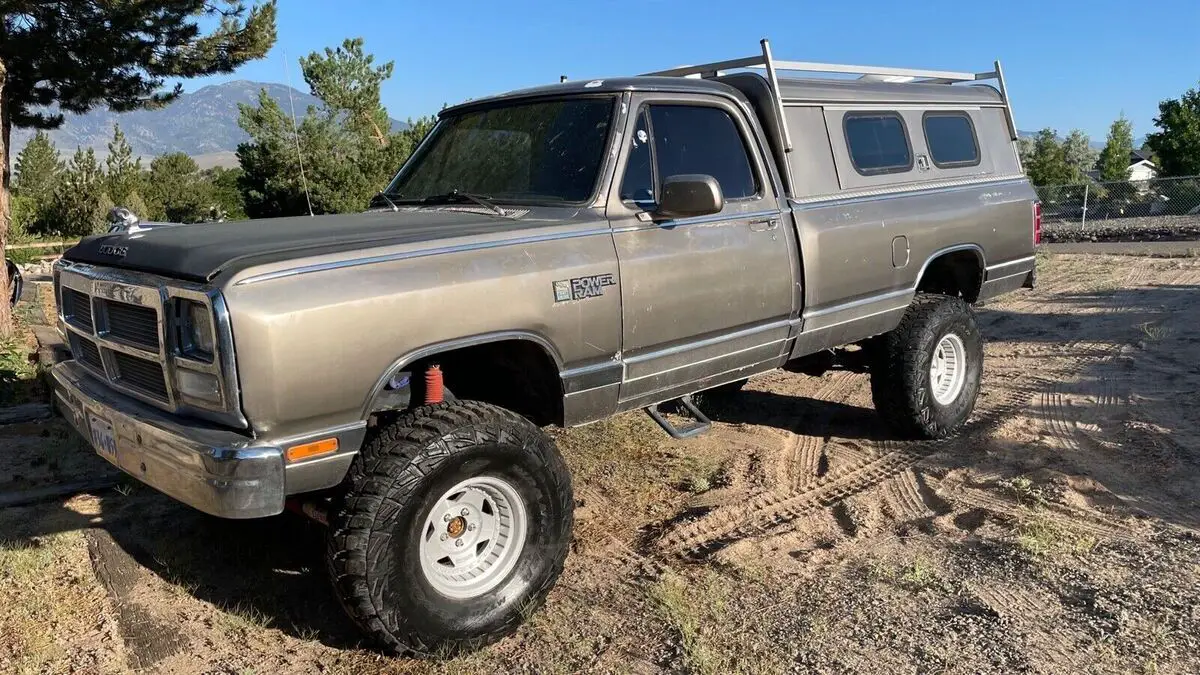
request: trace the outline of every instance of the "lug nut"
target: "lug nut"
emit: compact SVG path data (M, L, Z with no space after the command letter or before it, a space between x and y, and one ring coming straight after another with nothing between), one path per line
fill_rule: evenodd
M461 547L464 545L464 541L463 543L462 539L457 539L456 542L456 546Z
M465 507L460 511L461 515L465 517L469 515L469 509Z
M440 536L440 540L445 542L448 538L448 534L443 532Z
M469 532L470 531L474 531L476 529L476 525L474 524L469 524L467 528Z
M448 522L452 520L452 516L448 513L446 514L445 514L443 518L444 522Z

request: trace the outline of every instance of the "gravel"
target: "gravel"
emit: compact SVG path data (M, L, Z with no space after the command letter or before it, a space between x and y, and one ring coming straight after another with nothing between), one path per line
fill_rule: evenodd
M1046 243L1171 241L1200 240L1200 215L1190 216L1157 216L1089 221L1084 227L1078 222L1055 221L1043 223L1042 241Z

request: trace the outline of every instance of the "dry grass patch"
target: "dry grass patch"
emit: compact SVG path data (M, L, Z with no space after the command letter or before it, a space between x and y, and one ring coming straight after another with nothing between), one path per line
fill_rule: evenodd
M0 671L20 673L61 673L76 672L89 666L102 672L112 672L123 669L104 634L112 625L106 616L104 592L93 575L82 536L79 530L30 539L0 542Z

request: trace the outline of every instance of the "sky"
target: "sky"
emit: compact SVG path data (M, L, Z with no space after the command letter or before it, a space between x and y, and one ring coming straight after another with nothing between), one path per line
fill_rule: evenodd
M646 0L529 1L388 2L383 0L279 0L278 42L267 59L247 64L233 74L184 82L186 90L233 79L282 82L304 89L296 59L351 37L361 37L378 62L395 61L395 73L383 87L383 102L392 117L401 119L434 113L444 105L499 92L558 81L560 74L575 79L628 75L680 65L748 56L759 52L758 39L769 37L777 59L968 71L990 70L993 59L1002 61L1019 129L1055 128L1062 136L1075 127L1102 142L1112 121L1122 112L1133 121L1135 139L1152 131L1158 102L1200 86L1200 0L991 0L840 0L829 2L739 0L735 2Z

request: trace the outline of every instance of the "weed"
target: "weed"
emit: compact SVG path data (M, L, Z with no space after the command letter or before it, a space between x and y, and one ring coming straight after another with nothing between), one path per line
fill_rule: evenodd
M1138 326L1144 336L1147 340L1157 341L1170 336L1173 331L1170 327L1158 322L1145 322Z
M1000 486L1010 493L1022 506L1041 506L1047 503L1044 492L1034 481L1024 476L1020 476L1001 481Z
M1040 516L1035 516L1022 520L1017 524L1016 531L1018 537L1017 542L1020 548L1030 554L1039 557L1049 554L1059 546L1062 535L1060 528L1047 518Z
M218 615L218 622L226 632L245 634L253 629L264 630L271 627L274 618L251 604L239 602L232 605L224 605Z
M31 348L21 339L7 339L0 341L0 406L26 402L29 397L27 392L35 387L38 373L36 365L29 359Z

